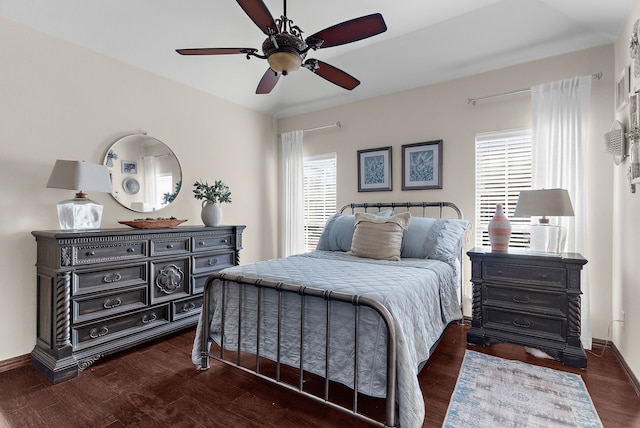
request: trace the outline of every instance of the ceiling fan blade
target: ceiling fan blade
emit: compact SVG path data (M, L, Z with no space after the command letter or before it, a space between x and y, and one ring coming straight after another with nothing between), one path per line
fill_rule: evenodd
M281 75L270 68L269 67L261 79L256 90L256 94L266 94L270 93L277 83Z
M277 33L278 28L269 10L262 0L237 0L238 3L243 10L260 29L264 34L269 35Z
M249 48L193 48L191 49L177 49L176 52L182 55L215 55L238 54L248 54L252 52L257 52L257 49Z
M378 13L370 15L364 16L340 23L320 31L310 36L306 39L308 45L313 47L316 43L314 41L319 40L323 40L322 44L317 48L326 48L345 44L368 38L386 31L387 27L381 14Z
M305 62L305 67L309 69L316 74L331 82L348 90L352 90L360 84L360 81L347 73L331 65L315 59L310 59Z

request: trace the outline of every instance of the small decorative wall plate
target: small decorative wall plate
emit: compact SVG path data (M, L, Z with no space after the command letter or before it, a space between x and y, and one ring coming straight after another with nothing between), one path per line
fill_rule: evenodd
M124 191L128 194L137 194L140 189L140 185L138 181L134 178L128 178L123 181L123 187Z

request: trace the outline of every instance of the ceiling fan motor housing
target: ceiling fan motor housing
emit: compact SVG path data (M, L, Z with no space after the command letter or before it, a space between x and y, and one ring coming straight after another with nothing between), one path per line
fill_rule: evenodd
M266 39L263 43L262 48L263 52L266 57L271 69L284 75L299 69L306 55L307 44L303 40L296 36L286 32L282 32L274 35Z

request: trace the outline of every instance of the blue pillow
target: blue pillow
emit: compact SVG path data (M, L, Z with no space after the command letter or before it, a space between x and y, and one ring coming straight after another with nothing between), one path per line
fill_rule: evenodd
M426 258L428 253L425 247L425 242L429 231L437 220L435 218L411 217L409 224L408 229L404 231L401 252L401 258Z
M467 220L449 219L437 219L434 223L427 235L425 242L425 247L427 258L442 261L452 266L455 266L455 260L459 257L462 246L463 238L465 231L470 224Z
M351 250L351 245L355 227L355 215L345 215L338 213L331 216L327 221L317 245L316 250L335 251L341 251L346 252ZM387 210L384 211L372 213L383 217L389 217L393 215L393 210Z

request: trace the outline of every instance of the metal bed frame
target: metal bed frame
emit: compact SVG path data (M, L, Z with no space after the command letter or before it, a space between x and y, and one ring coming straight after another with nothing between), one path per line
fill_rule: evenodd
M205 285L202 312L203 316L200 348L201 370L207 370L209 366L209 358L213 358L291 390L379 427L397 427L396 401L397 359L396 334L393 317L381 303L370 298L281 282L246 277L221 271L210 275ZM258 288L257 326L261 323L262 295L264 289L274 290L277 294L277 352L275 377L269 376L260 372L260 328L257 329L255 360L255 370L241 365L241 341L243 293L239 292L238 307L238 325L236 357L235 361L225 358L224 336L226 292L227 286L222 286L222 305L220 341L219 351L216 355L209 352L210 328L212 314L210 304L210 295L213 283L218 279ZM358 412L358 363L359 317L361 307L371 308L381 317L387 327L387 365L385 407L385 420L384 424ZM329 321L333 302L345 302L353 305L355 322L354 335L354 370L352 408L344 407L329 400L330 370L330 338L332 333ZM304 329L305 297L325 300L326 309L325 348L324 352L325 362L324 391L322 398L303 389L305 371L303 366L305 333ZM295 367L299 372L298 386L285 382L281 378L281 369L284 364L280 359L282 316L283 293L292 293L300 296L300 367ZM458 219L462 219L462 213L458 207L448 202L409 202L405 203L352 203L341 207L340 214L350 207L352 214L361 208L365 213L370 209L390 209L403 208L408 211L415 207L422 207L422 217L426 216L428 208L439 208L439 218L443 218L443 210L448 207L454 211Z

